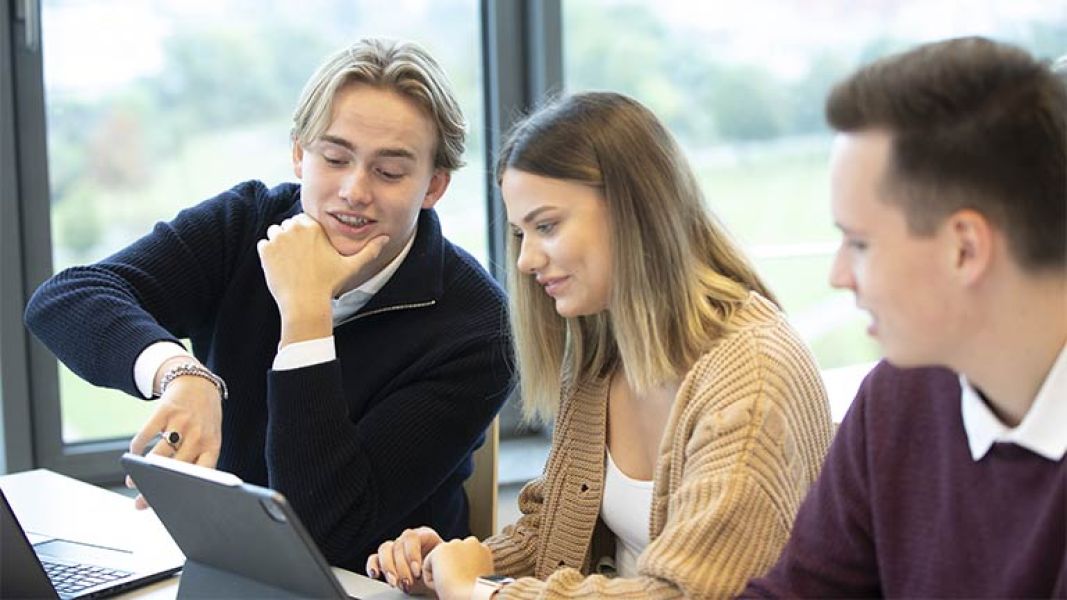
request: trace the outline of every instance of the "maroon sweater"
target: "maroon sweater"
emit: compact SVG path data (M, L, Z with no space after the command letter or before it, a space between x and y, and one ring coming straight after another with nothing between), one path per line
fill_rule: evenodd
M998 443L977 463L971 457L961 415L958 375L944 369L897 369L883 362L868 375L836 436L820 476L801 507L790 540L778 562L765 577L750 582L743 597L1067 597L1067 460L1051 461L1014 444Z

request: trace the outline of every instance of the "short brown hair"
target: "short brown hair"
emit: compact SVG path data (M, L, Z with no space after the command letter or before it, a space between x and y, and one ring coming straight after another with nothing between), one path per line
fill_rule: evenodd
M350 83L363 83L392 90L414 101L433 121L437 137L433 166L451 171L463 166L462 156L464 149L467 125L446 74L427 51L415 43L377 39L364 39L334 53L322 64L305 85L293 116L292 140L305 145L313 141L324 132L330 123L333 101L339 91Z
M1026 269L1062 268L1067 262L1067 87L1045 62L1038 61L1022 49L976 36L931 43L872 63L835 86L825 107L829 124L842 133L882 128L892 135L892 150L886 184L896 202L901 204L913 233L927 235L951 213L966 208L979 211L1005 232L1016 260Z

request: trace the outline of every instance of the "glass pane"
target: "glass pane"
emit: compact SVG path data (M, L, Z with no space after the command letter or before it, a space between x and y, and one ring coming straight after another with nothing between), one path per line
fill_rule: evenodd
M269 185L295 180L290 166L289 117L305 81L328 52L366 36L412 39L425 46L443 65L453 81L470 125L466 167L455 174L445 199L437 205L445 234L485 263L487 251L479 17L478 0L397 0L387 5L374 0L305 0L299 3L276 0L91 0L45 0L41 9L50 172L53 257L55 269L98 260L147 232L156 221L170 219L180 210L248 179L260 179ZM153 408L112 391L94 389L61 367L63 434L65 443L130 436Z
M920 42L975 33L1014 42L1048 59L1067 53L1067 3L1038 0L823 0L750 0L746 2L693 2L689 0L565 0L563 42L565 88L569 91L608 89L632 95L656 112L680 140L702 184L710 206L744 244L824 368L867 362L878 357L878 347L865 336L867 316L855 309L849 293L832 290L827 283L831 256L839 239L829 213L827 164L831 137L823 120L824 102L831 85L863 62Z

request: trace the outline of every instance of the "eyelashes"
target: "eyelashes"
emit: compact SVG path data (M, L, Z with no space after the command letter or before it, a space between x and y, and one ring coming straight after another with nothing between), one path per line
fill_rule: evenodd
M550 235L555 231L557 224L556 222L542 222L534 226L535 231L543 235ZM522 239L524 235L523 231L517 227L511 226L511 235L517 239Z

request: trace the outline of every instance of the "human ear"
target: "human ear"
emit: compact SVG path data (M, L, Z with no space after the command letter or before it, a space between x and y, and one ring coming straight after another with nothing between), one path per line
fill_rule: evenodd
M436 169L432 176L421 206L424 209L432 208L444 194L450 183L451 173L444 169Z
M302 179L302 164L304 152L302 146L298 140L294 139L292 141L292 161L294 173L298 179Z
M993 260L997 238L993 226L984 215L974 210L964 209L949 216L946 223L953 249L953 269L964 284L974 284L989 270Z

